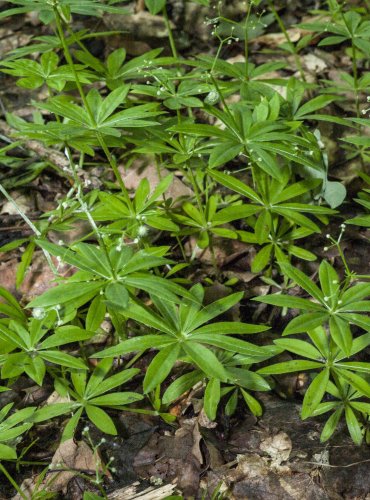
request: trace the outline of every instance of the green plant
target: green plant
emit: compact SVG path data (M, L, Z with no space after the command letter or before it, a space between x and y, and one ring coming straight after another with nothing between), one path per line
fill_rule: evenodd
M25 305L0 287L0 339L1 391L8 391L20 375L44 387L51 382L61 402L23 408L11 414L11 404L0 410L0 460L16 460L15 447L31 427L57 417L63 421L62 439L72 438L87 420L104 432L117 434L113 415L120 410L159 416L169 424L176 419L166 409L197 384L202 386L204 412L212 420L221 414L234 415L241 400L256 417L263 413L257 392L271 390L276 374L307 371L311 381L302 403L302 418L330 414L321 435L323 442L332 436L343 415L354 443L369 439L369 365L363 356L370 343L369 301L370 287L367 274L356 276L348 266L340 243L346 223L368 227L368 214L348 218L345 185L332 169L339 157L356 162L364 171L369 158L368 109L360 109L370 82L364 59L370 48L368 12L362 7L349 7L329 0L318 21L299 24L310 31L294 44L284 23L284 13L268 0L266 13L259 10L260 0L249 1L244 16L227 20L219 4L209 20L210 41L208 53L181 56L170 18L173 8L166 0L145 0L149 14L162 15L170 50L157 48L133 58L120 46L105 56L93 54L88 44L97 37L120 36L121 32L75 31L79 15L129 14L120 2L91 0L11 0L0 17L36 12L47 31L3 57L0 70L24 90L38 90L31 117L8 112L5 117L17 140L4 136L7 145L0 150L4 173L0 179L0 192L33 233L1 246L0 251L21 250L15 285L18 291L35 256L41 247L57 284ZM279 293L256 297L259 302L275 306L283 319L288 308L301 311L286 326L281 339L246 341L240 336L263 332L269 326L255 324L257 310L250 323L222 318L237 304L245 305L243 291L208 303L202 284L218 280L247 290L242 274L249 271L244 259L240 278L217 262L214 239L222 250L223 239L230 239L237 255L252 248L251 272ZM318 40L322 50L342 43L352 66L352 73L342 72L339 81L324 79L309 84L302 58ZM14 198L12 190L27 187L38 178L59 179L56 206L34 219ZM334 246L341 260L317 264L319 283L295 267L296 259L315 262L317 255L310 238L338 216L343 222L338 238L328 235L326 250ZM251 41L275 22L286 39L275 54L292 55L300 75L286 78L291 69L287 60L257 63ZM137 162L155 169L159 182L144 178L132 194L127 188L122 173L133 169ZM71 244L58 242L55 232L64 234L87 221L90 227ZM213 271L190 250L193 240L200 249L208 248L213 259ZM339 149L332 161L327 147L328 126L332 128ZM178 175L187 188L178 198L168 192ZM366 187L356 200L366 209L370 206ZM269 360L285 351L292 360L274 363ZM0 463L0 469L17 490L17 483ZM344 104L348 114L338 117L338 107ZM359 172L364 182L370 182L365 172ZM195 0L199 5L208 5L208 0Z
M189 297L189 293L179 285L149 272L153 268L167 264L171 261L163 257L167 252L168 247L160 247L146 248L135 253L131 247L123 244L121 239L117 242L103 242L102 248L86 243L76 243L70 248L66 248L41 240L37 240L37 244L64 262L75 267L80 270L65 282L56 287L49 290L29 303L29 307L48 308L60 305L60 316L65 315L65 319L60 322L71 320L76 313L77 309L99 295L104 295L104 301L101 307L99 317L103 318L105 313L104 303L112 313L117 307L121 310L128 304L130 293L133 297L138 288L155 294L163 299L178 301L178 295ZM94 301L94 308L98 305L98 301Z
M34 316L44 316L43 319L32 318L27 325L23 325L15 320L11 320L7 326L0 325L0 338L2 342L0 359L2 379L10 379L18 376L24 372L38 384L42 385L46 370L45 362L67 367L86 370L86 366L82 360L74 357L56 348L72 343L85 340L91 337L92 333L72 325L66 325L58 328L54 327L57 317L57 310L50 311L47 315L42 311L35 309ZM55 334L49 335L49 331L55 328Z
M207 323L231 308L241 300L243 293L236 293L216 301L202 308L204 291L201 285L195 285L190 291L193 298L192 302L183 300L179 307L172 303L152 296L157 312L137 302L132 302L124 313L128 317L155 330L160 333L133 337L120 343L116 346L106 349L95 354L98 358L117 356L127 353L137 351L143 352L149 348L153 348L159 351L147 368L143 384L144 393L148 393L165 380L177 360L185 355L208 376L227 381L230 377L222 364L209 346L220 348L226 351L248 355L264 353L263 349L253 344L230 336L232 334L250 334L265 331L267 327L260 325L254 325L238 322L225 322Z
M269 383L265 379L249 369L252 364L264 361L274 356L280 352L280 347L268 345L259 347L259 352L254 352L249 355L237 354L231 352L219 350L215 353L218 359L223 365L228 376L227 382L219 378L210 376L198 369L186 373L182 375L169 385L163 395L162 402L165 405L170 404L180 397L183 393L189 390L195 385L205 379L207 380L204 396L204 409L207 416L212 420L216 419L217 412L221 399L229 396L225 407L225 413L230 416L234 414L238 403L239 395L241 395L247 406L254 415L258 416L262 415L262 408L259 402L250 393L250 391L267 391L271 388Z
M100 361L88 379L85 371L77 370L72 371L70 375L70 382L65 378L56 378L57 389L61 395L67 396L72 400L68 403L56 403L37 410L31 420L36 423L44 421L67 413L72 415L63 431L62 440L70 439L74 434L80 419L85 412L90 421L105 433L116 435L117 431L114 422L103 408L116 408L143 399L143 396L137 393L128 391L109 393L108 392L122 385L134 377L140 371L136 369L123 370L113 375L107 377L112 365L112 358Z
M0 410L0 461L16 459L17 456L15 447L21 435L31 428L33 424L30 422L30 418L33 414L36 408L34 407L28 407L17 411L9 415L10 412L13 406L13 403L9 403Z
M366 333L353 340L350 350L346 352L339 348L335 339L337 335L336 326L327 330L322 327L311 328L304 320L300 329L306 331L310 342L297 339L278 339L273 342L279 347L306 359L299 359L275 364L259 369L258 373L265 375L274 375L299 371L318 370L304 396L301 414L303 419L330 411L336 410L328 420L322 431L321 440L325 441L329 439L338 424L344 410L348 428L354 443L361 444L365 427L365 417L369 416L370 405L361 399L370 397L370 387L369 383L370 363L347 360L361 351L370 344L370 334ZM323 400L326 393L337 398L337 402Z

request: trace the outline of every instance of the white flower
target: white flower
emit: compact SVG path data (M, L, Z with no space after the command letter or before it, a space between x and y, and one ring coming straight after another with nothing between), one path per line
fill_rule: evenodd
M148 230L147 226L143 225L142 225L138 227L138 229L137 233L139 237L143 237L147 235L148 231Z
M40 307L37 307L33 309L32 314L35 319L39 319L40 320L44 318L46 314L44 308Z

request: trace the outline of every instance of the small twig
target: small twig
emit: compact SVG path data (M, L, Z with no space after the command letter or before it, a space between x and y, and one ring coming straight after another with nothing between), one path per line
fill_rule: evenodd
M34 152L37 156L41 158L49 161L54 164L58 167L62 169L66 168L69 164L67 160L63 154L51 148L45 147L42 143L35 140L31 140L29 141L22 141L25 148L29 150ZM0 120L0 131L8 136L12 136L16 131L3 120Z
M15 209L25 222L35 234L38 238L42 236L41 232L33 223L23 211L12 197L8 193L4 187L0 183L0 191L9 202L13 205ZM49 253L44 249L42 249L49 266L55 276L59 275L58 274L57 270L52 261Z
M350 464L344 465L333 465L325 463L319 462L314 462L306 461L302 463L317 465L318 466L322 466L334 468L346 468L365 463L370 462L370 459L367 459L367 460L356 462Z

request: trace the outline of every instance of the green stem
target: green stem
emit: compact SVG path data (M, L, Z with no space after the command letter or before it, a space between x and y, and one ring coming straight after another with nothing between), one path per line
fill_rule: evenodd
M8 472L6 468L3 466L1 462L0 463L0 470L5 476L18 493L24 500L27 500L27 497L16 482Z
M358 76L357 57L357 53L356 48L353 42L352 40L352 67L354 83L355 91L355 98L356 114L358 119L361 115L360 110L359 93Z
M100 132L95 132L100 145L103 150L108 161L112 169L120 187L123 194L126 202L130 209L133 210L133 205L128 192L118 168L116 161L114 157L107 146L103 137Z
M173 56L176 60L178 57L178 55L174 38L170 23L168 16L166 7L164 7L162 11L162 13L167 31L170 45Z
M246 15L244 34L244 44L245 64L245 77L247 80L249 79L248 72L249 48L249 40L248 27L250 16L252 9L252 5L253 5L251 1L249 1L248 4L247 17Z
M64 33L60 17L57 9L55 7L54 9L57 29L59 37L61 41L65 58L70 68L73 73L76 85L84 106L88 114L92 127L96 126L96 121L86 97L73 62L73 61ZM103 137L99 131L96 131L96 135L99 143L103 150L114 173L115 176L129 206L131 206L131 202L128 193L118 169L117 165L107 146Z
M76 171L76 167L72 160L71 153L67 146L67 153L68 159L70 163L70 167L72 171L75 184L78 187L75 191L76 197L92 228L105 255L110 266L110 270L113 278L116 279L117 277L114 267L111 262L108 250L97 226L95 221L91 215L85 201L82 196L82 186L79 179ZM80 164L82 164L82 156L81 158Z
M294 43L292 42L288 32L285 27L285 26L274 5L271 0L266 0L278 24L286 39L292 53L294 57L295 63L301 77L302 81L306 82L306 79L301 62L297 53Z
M83 102L85 108L90 118L91 124L96 124L95 119L85 95L76 70L73 61L64 33L59 13L56 7L54 9L57 31L62 44L64 55L69 66L73 74L78 91Z

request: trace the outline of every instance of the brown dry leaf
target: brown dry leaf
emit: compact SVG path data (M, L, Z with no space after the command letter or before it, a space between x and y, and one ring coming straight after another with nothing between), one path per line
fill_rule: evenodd
M39 476L34 476L23 481L21 487L21 491L31 499L36 492L55 492L66 493L68 484L73 478L77 476L79 471L88 474L90 473L95 475L97 467L101 468L101 460L99 456L93 453L91 449L86 443L82 441L75 443L73 438L60 444L52 459L50 466L51 472L49 471L41 485L38 484ZM18 494L11 499L14 500L23 500L23 497Z
M258 43L273 48L275 48L284 43L286 43L287 40L284 33L269 33L258 37L253 40L254 43ZM300 29L296 28L292 28L287 30L290 39L293 43L298 41L303 35L307 33Z
M301 58L303 65L310 73L319 74L320 74L328 67L326 62L324 60L312 53L310 53L305 55L301 56Z
M27 270L23 282L18 290L16 290L16 272L19 262L17 258L12 258L6 261L0 263L0 286L4 287L13 294L22 296L24 301L28 302L38 295L40 295L53 286L55 286L54 282L55 276L47 263L44 254L40 251L36 250L33 257L32 263ZM52 258L55 265L58 269L59 275L70 276L73 272L71 268L68 264L59 264L56 259Z
M69 481L75 477L80 471L86 474L95 474L97 469L102 469L100 456L92 451L90 447L83 441L75 442L72 438L60 444L53 457L51 463L51 469L57 472L49 472L45 481L50 483L49 490L57 492L66 492ZM68 469L58 472L58 468L63 469Z
M33 201L31 197L17 191L14 191L9 193L12 198L16 203L19 208L22 212L27 213L31 210L35 209ZM19 213L15 205L10 201L4 201L4 202L0 211L0 214L17 215Z
M136 472L139 476L147 479L154 478L159 481L168 482L177 482L178 487L183 493L185 497L193 496L199 491L199 480L201 465L203 459L199 445L201 438L196 417L191 419L185 419L181 421L181 427L176 431L174 435L153 435L146 446L139 451L134 460L134 467Z
M282 462L286 462L289 458L290 454L292 450L292 442L289 436L284 432L279 432L278 434L269 437L262 441L260 445L260 449L266 453L271 457L271 467L279 467Z

